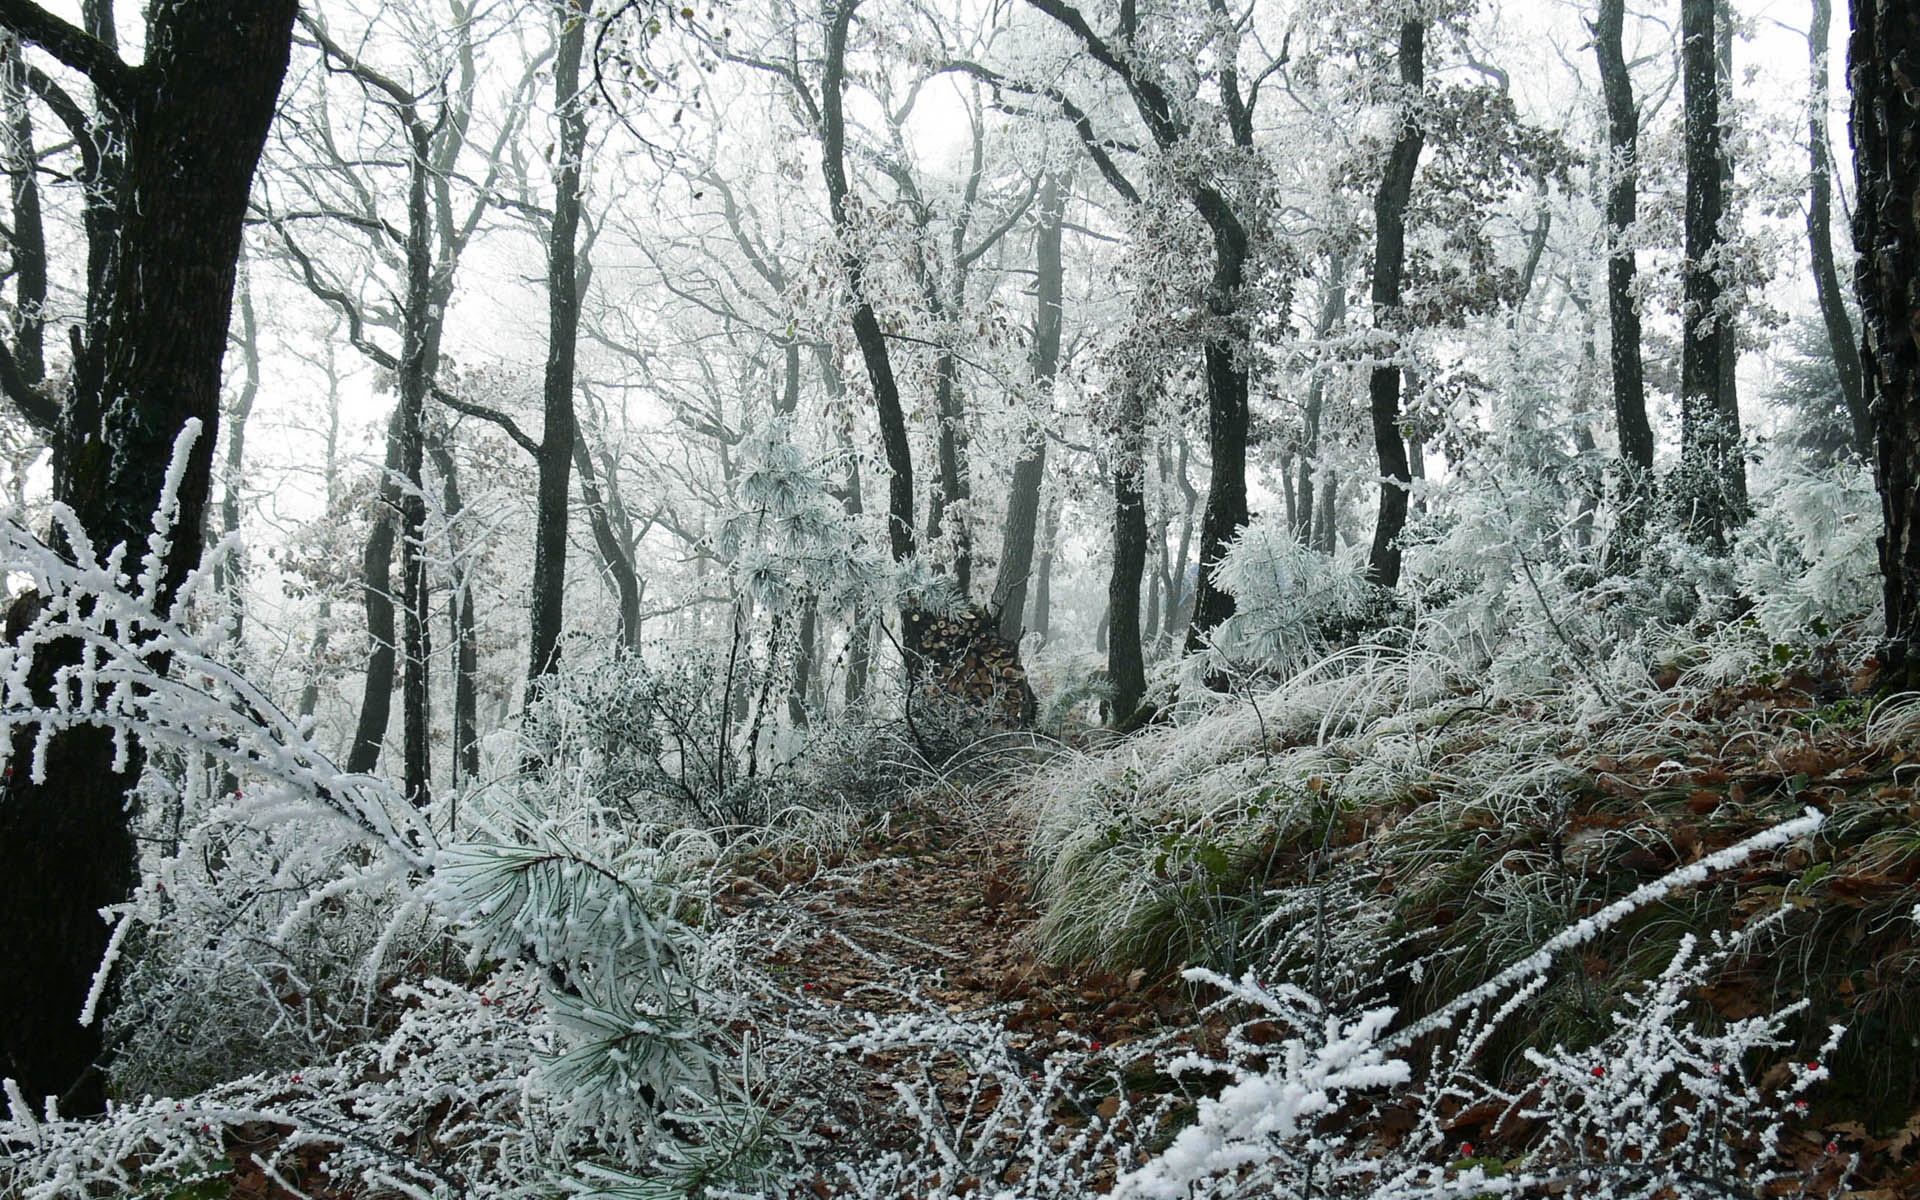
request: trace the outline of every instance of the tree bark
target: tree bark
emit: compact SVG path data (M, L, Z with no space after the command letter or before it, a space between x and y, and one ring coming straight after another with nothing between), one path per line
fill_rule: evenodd
M54 443L53 495L71 508L95 547L141 549L171 461L175 439L190 420L200 424L177 494L179 513L156 599L164 611L199 560L218 424L221 373L248 194L288 62L295 3L263 0L236 14L232 5L193 0L154 4L149 14L143 65L129 67L109 42L73 27L27 0L0 0L0 23L88 76L119 137L109 187L86 197L88 231L113 226L112 248L91 238L87 327ZM14 1077L28 1097L57 1096L69 1115L103 1108L100 1021L83 1027L77 1019L108 938L97 910L125 899L134 879L135 847L127 821L126 794L139 777L144 756L138 748L118 761L107 731L80 727L52 737L42 781L29 778L36 732L25 726L12 739L12 773L0 787L0 1074ZM79 646L51 648L35 662L29 681L46 699L55 668L79 661Z
M1113 553L1108 593L1109 620L1107 645L1109 684L1111 690L1110 723L1124 726L1143 701L1146 685L1140 621L1140 591L1146 556L1147 528L1143 490L1144 470L1144 413L1136 385L1129 385L1120 420L1119 441L1113 467L1114 510Z
M1395 329L1401 322L1400 307L1405 255L1405 215L1424 139L1424 119L1420 111L1424 74L1425 23L1411 19L1402 24L1399 41L1399 64L1403 108L1400 125L1375 200L1376 236L1371 294L1376 328ZM1370 416L1381 480L1378 511L1367 571L1369 581L1384 590L1398 587L1403 553L1398 542L1407 518L1412 478L1406 445L1400 429L1401 368L1395 363L1383 363L1372 370L1370 381Z
M406 249L407 278L397 412L400 470L397 537L401 572L402 792L415 807L424 807L430 798L431 764L429 738L430 598L424 549L426 514L424 489L425 407L434 371L439 315L435 305L428 203L428 182L431 158L431 131L411 110L405 123L412 150L409 166L409 233Z
M1871 460L1874 440L1873 420L1864 396L1860 350L1845 306L1832 243L1832 167L1827 148L1827 112L1829 100L1829 38L1833 0L1813 0L1809 36L1810 75L1809 118L1810 193L1807 221L1811 267L1820 310L1853 433L1853 452L1863 460Z
M1920 102L1914 92L1914 64L1920 63L1920 10L1906 0L1852 0L1853 31L1849 49L1849 72L1854 88L1851 122L1857 184L1854 241L1859 254L1856 279L1864 327L1863 363L1876 433L1876 481L1882 502L1884 530L1879 542L1886 616L1880 683L1887 691L1920 689L1920 334L1920 232L1915 209L1920 203Z
M549 334L543 389L544 426L538 459L539 473L530 623L529 686L534 687L558 668L563 624L570 486L577 440L574 395L580 300L576 245L581 213L581 176L586 137L586 115L580 80L588 14L579 0L555 0L560 30L554 68L555 109L560 131L555 174L555 201L548 245Z
M1728 360L1732 353L1731 322L1722 310L1723 285L1714 261L1722 240L1726 179L1720 119L1716 0L1682 0L1682 73L1687 174L1682 334L1681 463L1673 490L1682 527L1692 540L1715 553L1723 553L1746 508L1746 482L1737 401L1728 388Z
M1639 114L1622 48L1625 0L1602 0L1595 28L1595 46L1607 109L1610 162L1606 198L1609 244L1607 283L1613 404L1621 467L1617 539L1627 560L1635 558L1653 500L1654 439L1646 411L1640 311L1633 293L1637 272L1636 254L1631 238L1637 215Z

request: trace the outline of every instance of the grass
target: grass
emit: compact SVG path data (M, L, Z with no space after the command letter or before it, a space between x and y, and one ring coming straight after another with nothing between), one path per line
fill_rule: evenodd
M1343 652L1275 688L1244 699L1190 703L1175 723L1100 750L1057 754L1023 790L1034 833L1043 945L1056 959L1165 972L1188 963L1307 987L1333 1002L1390 1000L1412 1017L1472 988L1564 927L1649 880L1815 805L1831 816L1817 843L1794 847L1646 909L1559 969L1504 1044L1487 1047L1497 1065L1530 1046L1591 1043L1626 990L1658 973L1681 943L1789 907L1768 964L1747 963L1697 999L1709 1022L1810 1000L1809 1045L1834 1021L1856 1027L1836 1058L1828 1104L1879 1129L1900 1123L1920 1099L1920 958L1913 885L1920 873L1920 697L1839 696L1850 682L1832 655L1784 664L1756 632L1735 627L1658 658L1658 668L1609 665L1610 704L1581 688L1497 696L1438 656L1371 648Z

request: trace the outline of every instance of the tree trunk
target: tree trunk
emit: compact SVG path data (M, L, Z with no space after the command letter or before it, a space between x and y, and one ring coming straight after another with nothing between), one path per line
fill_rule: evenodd
M1646 412L1641 320L1633 290L1637 273L1636 253L1631 240L1637 209L1639 115L1622 49L1625 0L1602 0L1595 28L1595 45L1607 108L1610 161L1605 211L1610 233L1607 282L1613 405L1621 462L1621 481L1617 520L1617 540L1627 561L1635 560L1653 499L1654 438Z
M555 108L560 128L555 175L555 201L548 246L549 336L543 387L544 426L538 459L539 474L530 624L529 685L533 687L558 668L564 603L571 476L577 440L573 392L580 306L576 244L581 213L581 175L586 136L586 112L579 86L588 15L579 0L555 0L560 33L554 67Z
M1849 74L1854 86L1851 123L1857 184L1854 241L1860 255L1856 279L1864 327L1863 363L1876 433L1876 481L1882 502L1884 531L1879 542L1886 615L1880 683L1887 691L1920 689L1920 339L1920 237L1915 208L1920 205L1920 104L1914 93L1914 64L1920 63L1920 10L1906 0L1852 0L1853 33L1849 50Z
M1232 596L1215 585L1214 572L1228 547L1249 518L1245 470L1249 426L1247 348L1243 334L1244 315L1239 312L1239 296L1249 244L1248 234L1222 196L1211 188L1200 188L1195 202L1213 234L1215 268L1208 294L1211 332L1204 347L1208 416L1209 484L1202 516L1193 609L1184 646L1188 654L1204 649L1212 631L1235 611Z
M1727 360L1731 354L1731 323L1722 309L1723 286L1711 260L1720 245L1725 199L1725 172L1720 124L1715 0L1682 0L1682 69L1687 167L1681 404L1682 455L1674 490L1681 523L1691 539L1713 552L1724 553L1733 527L1742 519L1746 506L1746 484L1737 403L1727 388Z
M246 427L261 384L257 325L247 272L242 268L237 276L236 290L241 323L240 343L244 367L242 385L228 413L227 443L219 531L222 538L230 538L239 532L242 512L241 491L244 471ZM244 575L239 565L223 555L214 564L213 581L216 592L224 596L228 605L229 636L237 647L244 633L245 598Z
M1186 475L1190 450L1186 437L1182 432L1178 442L1178 454L1173 477L1182 496L1183 503L1178 551L1173 566L1165 616L1165 631L1169 641L1178 635L1183 611L1190 610L1193 597L1192 589L1188 586L1187 573L1190 560L1194 513L1198 503L1198 493Z
M390 421L384 465L373 508L373 516L362 555L360 585L369 639L369 648L355 733L344 765L349 772L370 773L378 766L390 720L397 652L397 626L391 575L399 512L401 453L400 413L397 408Z
M1810 196L1807 221L1811 266L1818 302L1852 430L1854 453L1864 460L1872 458L1874 430L1863 389L1860 350L1845 306L1831 238L1832 208L1832 169L1827 146L1829 87L1829 37L1833 0L1813 0L1809 37L1810 73L1809 114Z
M1315 476L1319 458L1327 378L1323 370L1316 369L1309 382L1304 421L1304 434L1296 494L1293 505L1295 538L1304 546L1314 545ZM1322 343L1332 334L1333 329L1345 319L1347 308L1347 263L1344 251L1336 249L1329 260L1320 312L1315 327L1315 338Z
M1419 110L1424 79L1424 21L1405 21L1399 38L1399 69L1403 95L1401 121L1375 201L1376 237L1371 297L1376 328L1394 330L1401 324L1400 306L1405 254L1405 214L1424 141L1424 119ZM1402 551L1398 542L1408 515L1411 474L1406 445L1399 426L1401 371L1397 364L1387 363L1374 367L1370 381L1370 416L1381 480L1378 511L1368 567L1368 580L1384 590L1397 587L1401 571Z
M997 617L999 636L1017 647L1022 634L1046 462L1047 438L1043 422L1036 422L1024 440L1013 470L1000 559L990 606ZM1030 366L1035 401L1050 406L1053 382L1058 370L1063 324L1063 273L1062 234L1066 193L1058 176L1050 174L1042 182L1038 203L1038 226L1035 239L1036 298Z
M113 47L23 0L0 0L0 23L89 76L120 135L110 189L87 196L89 231L112 224L111 252L89 260L88 327L54 445L53 496L72 509L95 548L122 544L139 555L171 463L174 441L190 421L200 425L177 490L179 511L156 599L164 611L198 561L219 419L220 382L243 222L252 180L287 64L296 5L289 0L260 0L237 15L232 5L186 0L152 6L141 67L125 65ZM138 743L120 759L106 730L76 727L51 737L41 780L29 777L36 733L30 726L17 729L11 749L15 769L0 787L0 1075L14 1077L28 1097L58 1096L69 1115L102 1109L100 1020L83 1027L77 1019L109 936L98 909L125 900L134 878L135 848L125 798L144 762ZM46 700L55 669L79 662L79 646L49 648L34 664L28 680Z
M1109 620L1107 649L1111 704L1110 723L1123 726L1141 705L1146 687L1140 623L1140 590L1146 555L1147 528L1142 484L1144 476L1144 412L1136 389L1129 385L1113 469L1114 505L1113 555L1108 593Z
M1038 635L1043 646L1050 631L1051 577L1058 535L1061 500L1055 496L1047 508L1033 603L1033 613L1028 628Z
M409 235L406 248L407 282L399 381L398 420L401 480L398 504L398 540L402 592L401 625L402 792L415 807L424 807L430 798L431 768L429 736L430 602L425 551L424 438L425 406L434 370L438 308L434 303L428 198L431 143L430 128L409 111L406 124L412 147L409 190Z
M1329 469L1324 474L1315 525L1315 548L1325 554L1332 555L1337 548L1338 534L1336 519L1338 487L1338 473Z
M633 654L639 650L641 589L632 554L614 527L610 507L600 485L583 433L577 429L573 452L590 527L603 571L612 579L619 607L619 625L616 631L616 645L622 653Z
M457 534L464 501L458 482L457 466L445 437L438 434L430 438L426 447L441 478L443 507L449 530L450 588L448 602L448 619L454 647L451 664L454 692L453 719L453 785L479 777L480 757L477 713L478 640L469 572Z
M0 80L4 80L8 145L7 156L13 224L8 241L13 261L15 300L11 359L21 387L39 395L46 376L45 335L49 274L43 214L38 183L39 164L31 110L28 103L27 65L18 42L8 44ZM51 433L58 417L50 399L43 398L37 412L22 411L44 433Z

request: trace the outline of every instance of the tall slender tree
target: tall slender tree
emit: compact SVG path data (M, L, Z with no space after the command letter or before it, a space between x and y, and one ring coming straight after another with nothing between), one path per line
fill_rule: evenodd
M1646 409L1641 320L1634 292L1638 266L1632 239L1637 217L1639 112L1623 50L1625 0L1602 0L1594 27L1596 52L1607 112L1609 158L1607 175L1606 210L1609 232L1607 287L1613 405L1621 471L1616 536L1622 551L1632 556L1652 504L1654 440Z
M1714 551L1723 551L1747 507L1745 466L1737 399L1732 390L1729 363L1735 353L1731 315L1726 309L1721 251L1724 241L1727 173L1721 117L1718 0L1681 0L1681 44L1686 173L1685 254L1682 325L1681 462L1672 489L1681 523L1692 539Z
M571 474L578 439L575 415L575 370L580 314L580 283L576 241L580 225L582 176L587 130L586 97L581 88L581 69L589 13L581 0L555 0L558 35L553 74L556 117L559 127L555 166L555 197L548 243L549 334L543 388L544 431L536 455L539 476L532 587L529 680L536 683L557 669L564 604Z
M1375 198L1375 250L1371 295L1376 328L1394 329L1403 321L1400 306L1405 264L1406 213L1426 132L1419 101L1424 82L1426 22L1411 18L1401 23L1398 44L1401 108L1399 124ZM1385 361L1372 370L1369 387L1371 424L1380 476L1379 504L1368 566L1368 580L1379 588L1397 588L1403 559L1399 540L1407 519L1413 474L1400 424L1402 370L1397 362Z

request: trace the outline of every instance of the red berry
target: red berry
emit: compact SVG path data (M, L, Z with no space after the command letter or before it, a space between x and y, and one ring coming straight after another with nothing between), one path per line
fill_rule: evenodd
M1826 1154L1833 1157L1839 1153L1839 1148L1835 1142L1829 1141L1824 1148Z
M1596 1066L1591 1069L1591 1075L1595 1078L1600 1078L1604 1076L1605 1072L1603 1067Z
M1806 1100L1795 1100L1794 1105L1795 1109L1800 1112L1805 1112L1808 1106Z
M1090 1052L1099 1052L1102 1048L1102 1044L1099 1040L1095 1040L1090 1043Z
M1472 1143L1468 1142L1463 1142L1460 1147L1460 1156L1464 1158L1469 1158L1473 1156L1474 1152L1474 1147Z
M1816 1072L1820 1070L1820 1064L1816 1062L1810 1062L1806 1064L1806 1070L1810 1072Z

